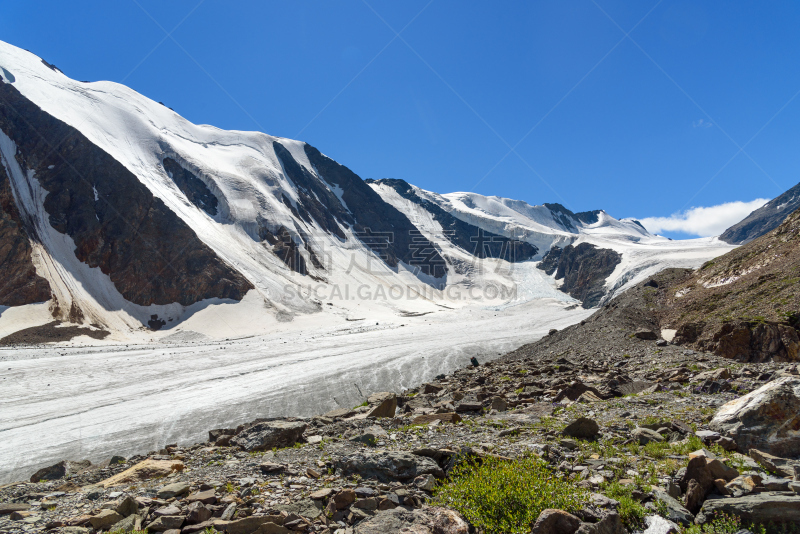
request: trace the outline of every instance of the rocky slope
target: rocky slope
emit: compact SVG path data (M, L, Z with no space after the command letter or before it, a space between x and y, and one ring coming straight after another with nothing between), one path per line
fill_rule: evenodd
M740 222L732 226L720 235L720 240L732 244L744 244L778 227L788 215L800 208L800 183L753 212Z
M735 440L726 436L725 423L743 402L776 383L797 383L793 402L800 402L800 378L796 364L731 364L728 360L626 335L626 353L606 347L610 355L579 358L578 354L554 353L545 342L537 352L463 369L397 396L391 393L371 395L361 407L336 411L308 419L261 420L210 431L208 443L168 445L162 450L130 458L115 457L100 465L68 460L31 474L31 480L0 487L0 531L9 533L49 531L75 534L147 527L150 532L171 531L189 534L211 529L231 534L308 532L393 534L403 532L466 534L471 529L459 510L442 508L435 498L457 464L464 460L493 458L511 462L531 453L543 458L557 479L587 490L584 506L565 532L629 532L663 521L684 526L712 521L716 509L759 523L794 521L800 505L800 483L794 475L792 461L784 459L762 439L755 451L747 448L747 426L737 425ZM552 511L547 511L529 529L540 533ZM771 408L769 426L784 424ZM755 430L763 435L763 420Z
M675 342L688 345L741 361L796 361L800 356L800 340L797 329L800 324L800 294L797 283L800 278L800 211L794 211L777 228L739 248L703 265L699 270L689 273L683 278L663 287L652 288L650 297L658 309L658 316L662 328L676 329Z
M207 443L167 445L161 450L130 458L115 457L100 465L68 460L31 474L31 480L0 487L0 531L10 533L48 531L74 534L147 527L150 532L171 531L189 534L211 529L232 534L308 532L351 534L415 532L430 534L467 534L472 511L456 501L442 508L439 489L456 483L454 467L465 460L514 462L532 453L546 463L555 480L586 490L582 509L572 514L547 509L521 532L543 533L556 518L565 534L636 531L665 532L696 523L712 523L720 510L747 522L772 526L800 521L800 479L796 429L800 398L800 371L795 363L741 363L667 343L654 332L659 323L646 296L653 284L668 285L680 277L681 271L675 269L624 294L586 320L511 353L501 360L471 366L399 394L381 393L369 396L363 405L304 419L232 421L230 427L210 430Z

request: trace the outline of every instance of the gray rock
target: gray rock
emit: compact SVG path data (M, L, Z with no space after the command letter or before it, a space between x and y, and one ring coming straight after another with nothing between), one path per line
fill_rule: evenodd
M105 509L90 518L89 522L95 530L106 530L113 525L123 519L123 518L120 514L113 510Z
M634 429L631 433L632 437L638 440L640 445L645 445L651 442L663 442L664 440L663 436L657 432L653 430L646 428L639 427Z
M141 517L135 514L133 514L128 516L114 524L109 528L109 531L114 532L120 531L123 532L130 532L134 531L137 520L141 522Z
M565 428L562 432L562 434L574 438L590 440L596 438L599 433L599 426L596 421L584 417L580 417Z
M741 450L755 449L778 456L790 456L800 449L800 433L790 429L800 427L800 378L792 377L783 377L766 384L760 388L744 396L727 403L720 408L709 425L711 429L735 440Z
M186 520L190 524L198 524L208 520L213 516L213 511L201 502L195 501L188 506Z
M283 511L313 520L319 516L322 512L322 502L308 498L288 504L274 506L275 510Z
M621 518L617 512L607 512L598 522L592 523L582 522L575 534L627 534L627 530L622 523Z
M444 476L444 472L434 461L427 457L414 455L407 452L384 452L370 453L365 451L355 453L341 458L336 462L337 473L344 477L357 474L364 478L375 478L384 482L395 480L402 481L412 480L418 476L425 474L431 474L440 478Z
M789 485L791 481L786 478L780 478L771 476L767 476L762 480L762 484L766 490L771 491L790 491Z
M265 422L258 423L244 430L231 440L231 443L240 447L247 451L260 451L269 450L273 448L281 448L293 446L302 436L307 426L304 422L277 421Z
M650 330L640 330L634 333L634 335L636 338L644 340L657 340L659 336L654 332Z
M800 495L789 495L785 493L763 492L740 497L728 498L711 498L706 500L697 516L697 523L702 524L712 519L716 514L723 513L735 515L744 521L786 523L800 523Z
M777 474L783 477L792 477L795 471L795 467L800 467L800 462L787 459L772 455L768 453L760 451L756 449L750 449L748 455L766 470L771 473Z
M38 482L42 480L56 480L71 475L76 474L90 467L91 463L88 459L81 461L63 461L48 467L43 468L34 473L30 478L30 482Z
M148 525L146 530L156 532L162 532L174 529L180 529L184 522L184 516L160 516Z
M350 441L358 442L370 446L375 446L380 439L388 439L388 433L383 428L378 425L372 425L364 430L362 433L350 439Z
M695 516L690 512L678 501L661 488L653 488L652 493L657 500L664 502L667 508L667 519L683 526L689 526L694 523Z
M468 534L469 526L457 512L442 508L408 509L400 507L389 510L379 511L374 516L357 523L353 528L353 534L389 534L434 532L438 534Z
M128 495L123 498L115 508L115 509L121 516L126 517L136 513L138 510L138 503L132 495Z
M574 534L581 525L581 520L575 516L565 511L557 509L545 509L540 514L532 528L531 534Z
M368 399L370 410L367 414L368 417L394 417L397 409L397 399L396 394L389 392L383 392L370 395Z
M175 497L184 495L189 493L190 487L188 483L182 482L177 482L165 486L159 489L156 496L160 499L169 499Z
M10 514L14 512L25 511L30 510L30 505L23 503L0 503L0 515Z

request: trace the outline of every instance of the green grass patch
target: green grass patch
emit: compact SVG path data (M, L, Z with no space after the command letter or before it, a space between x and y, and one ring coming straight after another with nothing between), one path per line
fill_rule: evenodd
M546 463L536 456L531 455L512 461L488 458L481 463L466 461L455 467L448 481L435 489L433 504L449 507L459 512L473 525L487 534L528 534L543 509L554 508L574 513L582 509L588 498L588 493L563 478L561 474L550 470Z
M605 484L602 488L602 493L611 498L617 500L620 504L618 512L622 521L629 530L641 529L644 524L644 517L650 513L640 502L633 498L632 493L635 488L631 485L623 485L616 481Z

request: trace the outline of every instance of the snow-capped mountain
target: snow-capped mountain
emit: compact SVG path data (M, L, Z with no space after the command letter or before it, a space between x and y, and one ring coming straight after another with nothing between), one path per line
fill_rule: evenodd
M335 322L378 314L418 314L445 308L472 306L511 306L539 299L592 306L665 266L695 267L732 248L712 238L677 242L651 235L634 220L617 220L603 211L574 213L558 204L530 205L524 202L469 193L436 194L395 179L365 180L308 144L259 132L226 131L207 125L195 125L163 105L114 82L76 82L34 54L0 42L0 245L4 285L0 289L0 336L12 341L66 339L77 334L114 340L173 335L197 322L239 321L247 332L263 332L275 324L304 314L321 313ZM53 322L78 327L68 335Z

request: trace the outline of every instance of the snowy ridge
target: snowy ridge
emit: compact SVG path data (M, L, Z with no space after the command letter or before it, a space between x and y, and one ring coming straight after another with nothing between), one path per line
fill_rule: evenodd
M234 308L242 308L251 319L234 327L242 335L263 333L299 315L316 313L320 322L333 325L370 316L398 316L474 306L507 307L545 298L569 306L576 301L558 290L556 282L534 266L552 248L585 242L620 252L624 259L606 283L609 290L619 291L664 266L695 267L731 248L723 243L707 240L673 242L650 234L635 222L616 219L602 211L577 214L555 204L533 206L521 201L462 192L442 195L414 188L416 193L459 220L480 229L534 246L537 252L531 261L511 262L498 258L481 258L447 240L439 223L424 209L381 184L370 184L382 201L401 212L446 261L444 277L428 276L407 261L387 265L359 236L355 226L334 215L355 213L345 201L346 190L321 175L309 159L307 144L258 132L226 131L207 125L194 125L170 109L122 85L106 81L87 83L72 80L33 54L0 41L0 64L3 80L51 116L71 126L129 170L156 197L184 222L224 262L243 275L255 287L240 301L210 298L187 307L179 304L140 306L127 302L107 276L75 259L71 238L51 228L43 204L47 192L38 187L32 169L12 168L15 148L9 132L2 132L3 162L12 177L16 200L42 237L36 253L36 271L50 282L62 303L75 303L88 323L111 331L109 342L170 336L190 327L192 321L218 317L223 324ZM197 178L219 202L213 217L192 203L163 166L168 157ZM285 231L307 267L307 275L291 270L266 239ZM284 149L328 200L292 179L276 151L277 143ZM334 214L325 228L315 216L304 215L310 198ZM0 335L20 327L17 314L0 314ZM155 314L166 323L158 334L147 331L147 320ZM32 326L49 320L37 311ZM385 297L392 287L401 298ZM216 330L228 334L230 324ZM96 202L103 201L93 187Z

